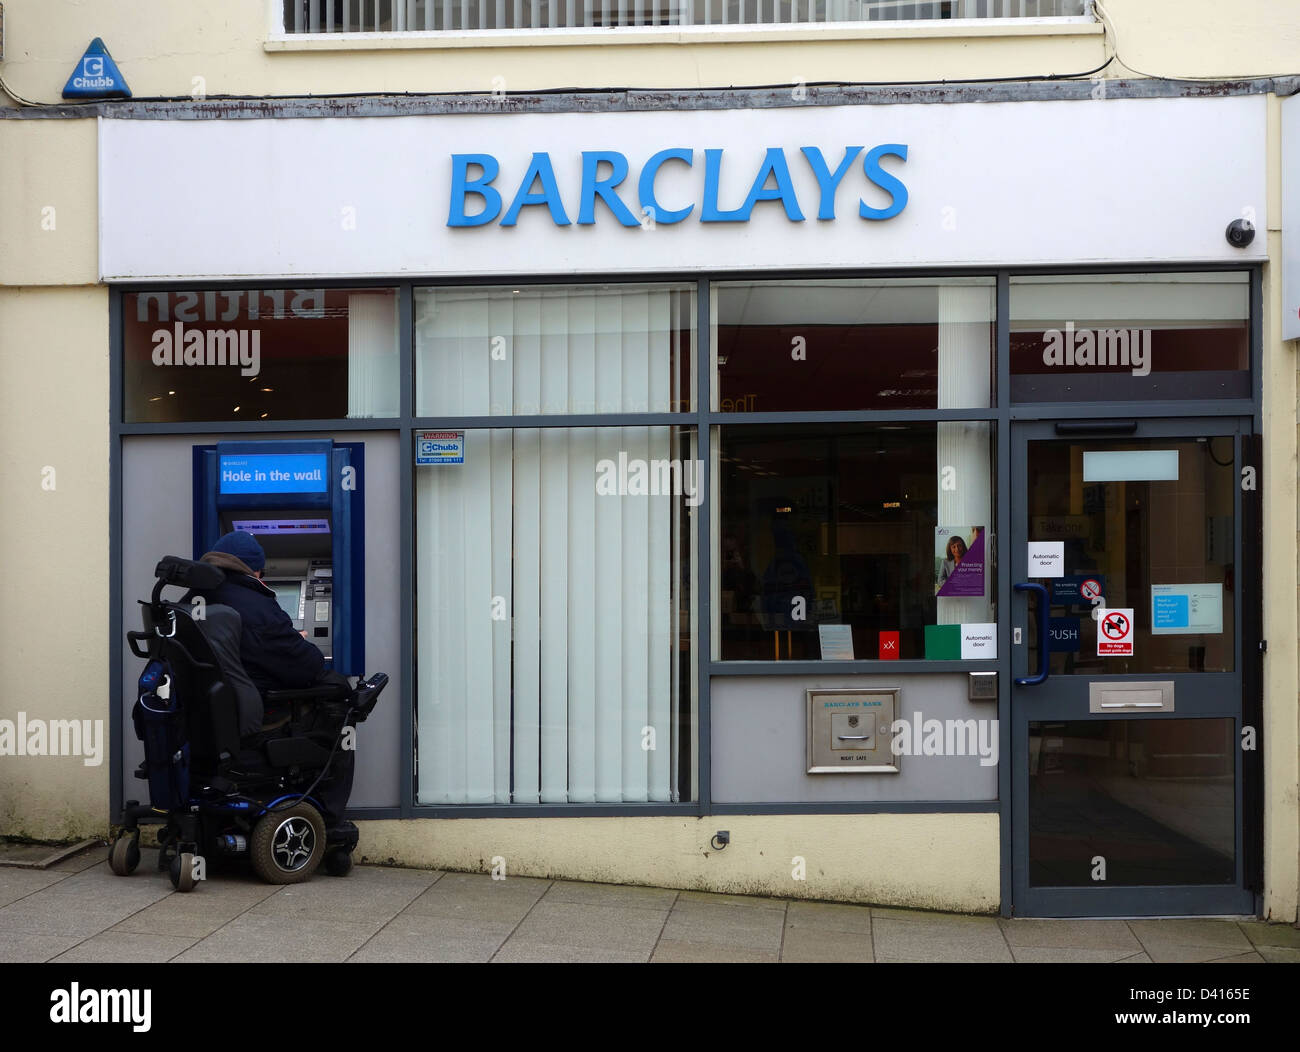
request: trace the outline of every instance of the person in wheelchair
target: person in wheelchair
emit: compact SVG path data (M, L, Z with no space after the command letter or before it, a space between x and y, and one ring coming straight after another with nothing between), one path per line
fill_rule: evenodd
M152 597L141 603L143 628L126 633L131 653L146 661L131 718L146 755L135 775L149 783L149 803L126 800L108 862L115 875L128 876L140 863L140 820L166 817L159 835L159 869L167 869L177 890L194 889L198 862L208 855L245 856L262 879L275 884L307 880L321 862L332 875L346 875L358 837L357 826L343 818L351 788L355 755L349 730L367 719L389 678L383 672L360 678L355 686L328 668L322 654L298 633L260 576L266 557L251 534L226 534L200 562L165 555L155 568ZM264 721L264 700L287 709L282 720ZM186 591L180 602L165 599L161 593L169 586Z
M228 606L240 615L241 627L238 652L239 662L263 699L269 690L304 688L331 683L347 691L346 679L327 667L322 652L295 629L291 619L278 603L274 592L262 579L267 556L254 535L241 531L233 531L222 536L199 561L218 567L225 573L225 582L214 589L191 591L182 601L193 603L194 596L202 596L207 604ZM284 713L267 712L262 729L270 729L284 718Z

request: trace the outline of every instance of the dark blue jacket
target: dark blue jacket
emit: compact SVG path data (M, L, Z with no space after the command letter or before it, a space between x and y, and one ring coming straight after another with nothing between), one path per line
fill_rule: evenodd
M274 592L266 585L246 572L248 568L237 559L223 553L210 553L201 560L221 567L227 576L225 582L217 588L191 594L201 594L207 602L232 607L241 617L240 659L250 677L261 693L278 688L303 688L319 683L327 670L322 652L302 636L277 601Z

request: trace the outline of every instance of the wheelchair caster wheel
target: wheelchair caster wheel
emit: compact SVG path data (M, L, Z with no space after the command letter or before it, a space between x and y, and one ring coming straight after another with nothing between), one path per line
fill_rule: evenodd
M329 875L337 877L346 877L350 872L353 866L352 852L342 848L334 848L327 852L324 859L324 868Z
M169 867L169 875L174 888L181 892L190 892L195 888L194 869L194 861L195 857L192 853L184 852L172 858Z
M118 836L114 841L110 850L109 863L111 871L117 876L129 876L134 872L140 861L139 837L124 834Z
M263 881L273 884L287 884L308 881L325 855L326 837L324 822L319 812L310 804L300 802L287 809L270 812L262 816L254 828L249 843L249 855L254 870Z

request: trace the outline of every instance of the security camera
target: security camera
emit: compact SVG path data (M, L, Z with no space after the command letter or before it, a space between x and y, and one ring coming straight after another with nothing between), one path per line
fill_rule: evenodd
M1225 236L1229 244L1236 248L1245 248L1251 244L1255 235L1255 227L1250 221L1243 219L1237 219L1229 224L1225 232Z

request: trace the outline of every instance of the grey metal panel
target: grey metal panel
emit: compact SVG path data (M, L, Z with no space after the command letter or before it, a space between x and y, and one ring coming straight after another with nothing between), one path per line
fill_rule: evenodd
M355 419L305 420L190 421L150 423L129 423L120 425L120 433L135 435L160 435L193 434L196 430L218 431L223 434L278 433L315 431L384 431L397 429L399 418L359 418Z
M847 675L889 675L893 674L986 671L996 671L1000 666L999 660L931 660L909 659L899 660L824 661L819 660L755 661L715 661L710 664L709 671L712 676L738 676Z
M1111 373L1055 375L1030 374L1013 376L1011 380L1011 400L1017 403L1067 401L1090 402L1118 402L1123 409L1127 403L1161 399L1185 399L1219 400L1227 398L1250 399L1251 377L1246 370L1208 370L1201 372L1167 373L1139 376Z
M737 680L716 677L711 685L711 729L718 746L712 754L712 790L714 804L919 801L924 800L997 800L997 765L981 766L980 756L926 756L906 753L899 774L807 774L805 770L805 690L809 688L901 688L899 718L909 723L920 713L922 719L996 721L996 705L967 701L965 674L848 676L820 675ZM985 731L995 743L998 728L989 725Z
M1012 772L1015 762L1012 747L1011 689L1013 661L1012 627L1016 609L1012 587L1012 559L1011 555L1012 513L1011 494L1026 492L1016 487L1012 477L1012 440L1010 416L1010 272L1001 270L997 276L995 323L998 421L996 439L996 529L994 545L997 562L996 593L999 655L1001 655L998 695L1001 754L1008 759L998 766L1000 869L1000 914L1010 917L1013 909L1012 859Z
M108 552L109 578L109 708L110 822L117 822L125 798L122 793L124 763L120 744L123 740L124 721L119 686L122 680L123 653L116 643L124 638L125 629L122 622L122 579L115 570L122 540L122 461L119 423L122 404L122 350L121 295L111 290L109 296L110 392L110 436Z
M1105 403L1053 403L1011 407L1010 419L1019 422L1045 421L1054 422L1066 419L1140 419L1147 423L1151 417L1172 418L1226 416L1249 416L1255 407L1249 399L1230 399L1222 401L1152 402L1124 403L1118 406Z
M399 434L399 494L400 598L401 612L399 621L401 686L399 755L400 789L399 803L402 817L409 817L415 798L415 666L414 643L415 638L414 505L413 471L414 437L409 423L413 409L415 344L412 287L408 284L401 287L399 302L399 409L405 425Z
M358 756L350 807L384 807L400 805L400 765L392 761L401 752L402 705L407 679L401 660L402 610L403 583L400 537L400 437L395 431L381 434L334 435L335 441L361 439L365 444L365 637L366 673L387 672L391 680L374 711L357 732Z
M701 461L704 469L699 483L700 501L695 510L698 555L694 591L697 608L697 638L692 641L698 664L698 694L696 712L698 794L700 807L707 810L712 800L712 690L709 672L712 656L712 505L711 404L713 348L710 343L710 282L702 277L697 283L696 374L694 395L697 412L697 459Z
M711 816L734 815L827 814L877 814L881 813L908 814L994 813L1000 809L997 801L954 800L950 801L822 801L812 803L784 802L780 803L734 804L715 803L707 814Z
M792 83L704 89L603 87L582 91L564 90L494 95L488 92L401 94L343 93L321 98L282 96L209 96L200 102L187 95L155 99L109 100L95 103L0 109L0 119L82 119L101 116L112 119L192 120L400 116L457 113L635 112L639 111L749 109L859 105L993 103L1071 100L1092 100L1093 82L1085 78L1096 69L1006 81L1001 79L931 83L907 82L811 83L798 99L791 91ZM1106 99L1227 97L1271 93L1284 97L1297 91L1297 77L1273 77L1206 83L1152 78L1107 80Z
M115 557L113 578L117 581L119 627L111 640L110 651L117 657L118 714L123 730L119 739L123 765L118 784L126 799L148 800L147 784L132 776L145 754L134 733L130 716L143 663L128 651L124 632L141 628L138 600L147 600L154 583L153 570L162 555L173 554L188 558L192 555L192 445L217 442L218 435L195 435L184 437L122 437L120 487L122 524L120 562ZM169 588L164 596L175 599L181 593Z

